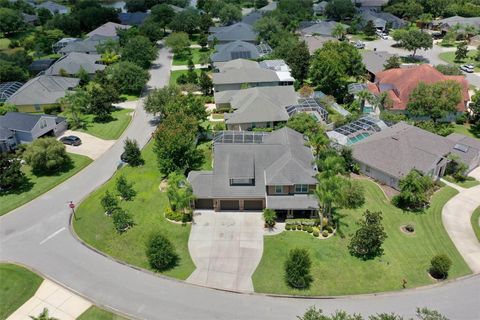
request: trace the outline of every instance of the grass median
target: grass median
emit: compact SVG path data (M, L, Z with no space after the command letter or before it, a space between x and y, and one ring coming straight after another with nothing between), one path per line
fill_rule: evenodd
M129 109L118 109L112 112L112 119L107 122L94 122L94 115L86 115L84 118L85 123L85 127L78 130L92 135L105 140L115 140L119 138L128 126L132 118L131 113L132 115L133 110Z
M93 193L78 206L77 213L78 220L74 221L74 229L78 236L84 241L93 247L115 258L139 267L152 270L145 254L147 238L155 231L159 231L172 242L180 258L178 265L172 269L162 273L168 276L180 279L186 279L195 268L188 251L188 239L190 231L190 225L183 226L169 222L164 218L164 211L168 205L168 200L165 193L158 190L162 178L158 169L156 157L153 151L153 141L146 146L142 153L145 164L139 167L125 166L115 174L113 178ZM111 217L105 215L100 200L107 189L115 193L115 180L122 173L128 181L133 183L137 194L132 201L121 201L120 206L128 211L134 219L135 226L122 234L117 233L114 228Z
M409 213L392 206L376 184L367 180L361 180L366 192L366 203L362 208L355 210L339 210L340 222L339 232L345 234L344 239L338 235L321 241L304 232L296 231L287 231L275 236L264 236L264 248L262 260L253 276L253 281L256 292L285 294L318 295L343 295L398 290L402 288L402 279L406 279L408 288L435 283L427 273L432 256L444 252L453 262L448 278L453 278L470 274L470 270L450 239L442 224L441 213L444 204L458 192L452 188L444 187L433 196L430 208L425 213ZM373 211L383 211L383 224L388 237L383 246L385 255L373 260L364 261L351 256L347 248L351 238L358 227L356 223L367 208ZM304 248L309 251L312 262L312 273L314 281L309 289L301 291L292 289L287 286L284 279L284 265L289 251L294 248ZM401 226L412 223L416 229L414 234L406 234L401 231Z

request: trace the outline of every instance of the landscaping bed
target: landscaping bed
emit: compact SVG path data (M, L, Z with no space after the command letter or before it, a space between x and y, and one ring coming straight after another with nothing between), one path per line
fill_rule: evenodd
M41 284L43 279L34 273L22 267L12 264L0 264L0 320L4 320L33 296Z
M0 216L30 201L53 188L78 172L93 161L88 157L74 154L68 154L72 160L72 165L64 170L52 175L48 175L38 176L32 173L31 169L28 165L24 165L22 168L28 180L19 190L3 193L0 192Z
M336 235L321 242L305 232L284 232L278 235L265 237L263 257L253 276L255 292L285 294L314 295L341 295L398 290L402 288L402 279L407 279L407 288L435 283L427 273L432 257L437 254L444 253L454 262L449 272L450 279L472 273L456 249L442 225L441 212L445 203L458 192L452 188L445 187L434 194L429 209L422 213L414 213L404 212L390 204L379 187L369 180L359 180L365 188L366 202L362 208L353 210L338 210L335 217L338 217ZM348 250L350 239L358 228L357 222L367 208L373 211L383 211L383 224L388 237L383 245L384 255L378 258L364 261L351 255ZM308 290L298 290L288 287L284 279L284 265L289 252L292 248L304 248L309 251L312 262L311 274L315 279ZM406 224L415 224L415 234L406 234L399 229Z
M311 235L316 238L323 239L329 238L334 235L335 231L335 227L327 222L329 221L324 219L323 226L324 227L320 227L320 219L286 219L285 224L286 222L285 229L287 231L302 231L307 233Z
M165 209L169 206L166 193L160 192L158 187L162 178L157 165L157 160L153 150L153 141L144 148L142 154L145 164L139 167L126 166L116 172L113 178L93 193L78 206L77 213L78 220L73 222L74 229L80 239L93 247L115 258L145 269L153 270L149 264L146 254L146 244L149 237L153 232L160 232L170 240L174 246L176 252L180 257L179 262L175 267L161 273L179 279L186 279L195 268L188 251L188 239L190 231L190 225L173 224L167 221L164 216ZM136 194L132 201L121 201L120 206L131 214L135 224L132 228L121 234L116 232L113 225L112 218L104 214L100 201L106 190L114 192L116 179L119 175L123 175L132 184Z

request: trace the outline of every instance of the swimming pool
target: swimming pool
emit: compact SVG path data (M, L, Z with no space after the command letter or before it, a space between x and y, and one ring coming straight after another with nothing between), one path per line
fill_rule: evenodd
M347 145L352 145L366 138L371 135L368 133L362 133L353 137L349 138L348 139Z
M365 114L369 114L374 112L374 108L371 106L365 106L363 109L363 113Z

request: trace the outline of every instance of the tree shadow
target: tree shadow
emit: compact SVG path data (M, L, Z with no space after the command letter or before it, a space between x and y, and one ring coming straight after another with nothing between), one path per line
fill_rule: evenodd
M14 195L19 195L26 192L30 191L33 187L34 183L29 180L26 176L19 184L17 187L11 189L3 190L0 191L0 198L1 196Z
M60 167L54 168L50 170L32 170L32 173L37 177L42 177L46 176L50 177L59 176L74 169L74 164L73 160L69 157L67 161L62 165Z

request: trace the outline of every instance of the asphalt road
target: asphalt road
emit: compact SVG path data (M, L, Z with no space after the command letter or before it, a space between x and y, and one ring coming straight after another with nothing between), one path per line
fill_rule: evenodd
M155 128L148 122L152 119L138 107L131 124L121 139L101 157L85 169L64 183L18 209L0 218L0 261L17 262L32 268L46 277L63 285L101 306L141 319L194 319L198 320L227 319L296 319L307 307L315 305L327 312L342 309L367 315L378 312L394 312L407 316L412 316L416 307L427 307L438 310L453 320L480 320L480 276L472 277L435 287L406 290L392 294L372 295L318 300L266 297L268 296L231 293L200 287L150 274L116 262L95 252L81 244L70 232L68 200L77 203L111 177L116 168L125 137L135 138L143 146ZM152 72L151 87L162 86L168 82L170 61L167 51L162 49ZM342 277L342 270L338 270L338 277Z

